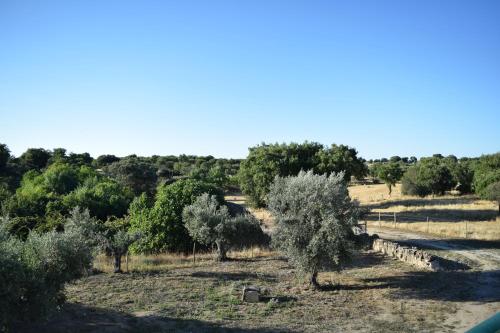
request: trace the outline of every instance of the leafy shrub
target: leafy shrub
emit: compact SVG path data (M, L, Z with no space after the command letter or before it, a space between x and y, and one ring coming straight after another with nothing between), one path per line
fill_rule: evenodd
M152 164L141 160L135 157L127 157L113 163L105 167L105 171L121 184L131 189L135 195L139 195L145 191L148 195L152 195L156 187L157 178L156 169Z
M216 197L205 193L198 197L194 203L184 208L183 217L187 229L191 237L196 241L207 246L215 244L217 247L217 260L222 261L227 259L227 251L231 248L249 246L262 243L265 238L258 221L252 215L239 215L235 217L231 217L227 207L220 204Z
M0 329L6 329L17 321L30 320L35 320L47 314L58 304L64 300L62 290L65 283L80 276L90 267L92 260L92 251L84 235L79 230L70 228L62 233L54 231L43 234L31 231L24 242L8 233L6 229L8 222L4 220L0 225L0 283L2 287L0 301Z
M113 216L118 217L123 217L127 212L129 205L132 200L133 196L132 192L127 188L115 181L108 178L93 177L87 179L83 184L67 195L63 199L64 205L69 208L79 207L86 208L90 211L91 216L95 217L100 220L104 221Z
M443 195L447 191L452 189L454 184L453 178L450 169L443 158L435 157L429 158L422 158L416 165L409 168L402 178L402 193L408 195L414 195L423 196L431 194Z
M186 228L183 221L182 215L184 207L193 203L197 197L204 193L208 193L218 196L221 202L223 201L221 191L213 185L202 181L191 179L183 179L169 185L163 185L158 188L154 204L150 208L146 197L142 196L132 204L130 211L131 222L131 230L141 233L141 240L133 246L134 252L151 253L157 253L165 251L169 251L188 252L192 246L193 241Z
M418 169L415 167L410 167L404 174L401 181L402 185L401 190L403 194L408 195L414 195L423 197L430 194L430 189L423 184L418 177Z
M489 185L482 191L481 196L483 198L489 200L496 201L499 207L498 206L499 210L498 213L500 216L500 181L496 181L498 182L492 183Z
M488 186L496 182L500 182L500 152L492 155L485 155L480 157L476 165L474 175L473 185L475 193L483 197Z
M343 173L327 175L315 175L311 172L300 172L296 177L276 178L269 193L269 207L275 218L277 226L272 240L273 244L280 250L302 271L310 274L310 282L315 287L319 287L317 280L317 275L320 270L333 268L338 269L349 259L353 246L353 233L352 228L357 222L357 209L351 200L349 196Z

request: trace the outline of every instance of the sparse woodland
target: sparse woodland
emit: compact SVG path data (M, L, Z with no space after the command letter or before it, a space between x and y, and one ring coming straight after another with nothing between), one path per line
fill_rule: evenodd
M0 329L7 330L18 321L45 319L64 302L64 283L92 273L93 265L101 256L112 258L114 273L123 272L122 257L172 254L185 255L197 251L200 258L215 250L217 261L226 261L232 252L257 246L278 251L299 272L308 274L310 282L314 288L321 289L318 274L323 271L338 271L349 266L355 250L352 230L362 212L349 195L348 182L370 178L370 182L385 182L390 196L397 183L401 182L402 194L417 196L473 195L499 203L500 153L473 158L444 157L439 154L422 159L393 157L386 159L365 161L353 147L342 145L326 147L317 143L306 142L302 144L263 144L250 148L247 159L237 160L190 156L117 157L113 155L105 155L94 158L87 154L68 153L63 149L29 149L19 157L13 156L5 144L0 145L0 201L2 216L0 227L0 282L3 292L0 302ZM246 209L267 208L272 213L275 224L271 245L258 220ZM239 210L224 200L224 194L237 193L241 189L249 205Z

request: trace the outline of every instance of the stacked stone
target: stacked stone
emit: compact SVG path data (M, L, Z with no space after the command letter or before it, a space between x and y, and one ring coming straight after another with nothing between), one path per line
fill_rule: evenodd
M441 270L439 263L438 257L432 255L424 251L418 249L414 247L409 247L401 245L397 243L382 239L375 239L373 242L373 250L374 250L398 259L419 268L433 271L437 271Z

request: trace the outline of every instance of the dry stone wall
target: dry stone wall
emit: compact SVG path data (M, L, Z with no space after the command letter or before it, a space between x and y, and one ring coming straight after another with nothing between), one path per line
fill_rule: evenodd
M439 262L439 258L424 251L418 249L414 247L410 247L404 246L395 242L390 241L378 238L373 240L372 248L376 251L393 257L419 268L432 271L441 271L442 268Z

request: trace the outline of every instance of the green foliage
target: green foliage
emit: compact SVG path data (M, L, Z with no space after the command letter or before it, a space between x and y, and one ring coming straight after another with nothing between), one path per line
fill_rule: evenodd
M74 229L69 229L62 233L54 231L42 234L31 231L24 242L12 236L7 232L6 225L10 223L4 219L0 224L0 284L2 288L2 297L0 297L0 330L7 329L17 321L36 320L53 310L57 304L64 300L62 292L64 283L79 277L90 268L92 260L92 252L83 234Z
M127 157L113 163L105 167L105 171L113 178L123 185L130 188L135 195L139 195L144 192L145 192L149 195L153 194L156 187L157 176L156 173L156 168L150 163L134 157Z
M381 179L381 180L385 182L389 189L389 196L392 191L392 187L400 180L403 175L403 170L401 167L400 163L396 162L391 162L383 164L378 168L377 177Z
M6 144L0 144L0 171L5 169L6 166L8 161L10 158L10 151Z
M499 211L498 212L500 216L500 181L498 181L488 185L481 193L481 197L487 200L495 201L498 203L499 207Z
M30 148L20 156L20 159L22 164L26 170L40 170L46 167L48 162L51 157L51 152L41 148Z
M483 196L486 189L489 185L500 181L500 153L489 155L484 155L480 157L475 166L475 170L473 182L474 190L478 195Z
M218 253L217 260L226 260L226 253L229 241L227 235L226 225L230 219L230 216L227 207L221 206L215 196L204 193L195 200L192 204L185 207L183 211L183 220L188 231L193 240L205 245L217 244Z
M247 196L252 204L256 206L264 206L266 203L266 197L269 191L270 186L273 181L275 176L279 176L283 177L292 175L296 175L302 170L313 170L317 173L330 173L343 171L347 181L352 176L360 178L366 175L367 169L362 159L358 158L356 150L344 145L333 145L329 148L325 149L321 144L306 142L302 144L264 144L250 148L248 157L242 162L238 176L241 188Z
M89 209L91 216L95 217L100 220L104 221L111 217L122 217L127 213L128 207L133 198L131 191L115 181L108 178L93 177L86 180L83 184L63 198L63 202L66 207L70 208L78 206Z
M452 175L454 187L462 194L470 193L473 191L472 186L473 188L474 171L469 162L464 161L459 161L461 162L456 162L449 165L450 170Z
M255 245L261 243L265 237L260 226L258 221L250 215L240 215L235 217L231 217L227 207L220 204L215 196L204 193L196 199L194 203L184 208L183 213L183 218L186 227L190 235L195 241L208 246L215 244L217 247L217 255L216 259L219 261L225 260L227 251L233 247L239 247Z
M350 199L343 174L315 175L310 171L306 172L300 172L297 176L283 178L277 177L271 187L269 195L269 207L276 221L276 230L273 236L273 244L279 249L291 260L294 265L304 272L311 274L311 283L317 287L316 277L319 270L333 268L340 269L350 257L353 248L352 237L353 233L352 228L357 222L357 208Z
M140 232L141 236L141 241L134 245L133 249L137 252L156 253L166 251L180 251L185 252L189 251L192 245L192 240L185 227L182 218L183 209L194 202L198 196L204 193L214 194L218 196L222 202L222 193L213 185L202 181L191 179L183 179L169 185L163 185L159 187L156 195L154 204L150 209L144 197L135 201L130 211L131 219L131 230Z
M46 191L61 195L66 194L74 190L78 186L79 182L78 172L73 168L67 164L57 162L49 167L47 169L43 174L44 184Z
M100 155L95 161L94 163L97 168L102 168L116 162L120 161L120 158L119 158L114 155Z
M359 180L368 174L368 170L364 160L359 158L355 149L345 145L340 145L332 144L330 148L325 149L318 151L318 164L314 171L320 174L326 173L327 174L343 172L346 181L350 180L352 175Z
M402 193L408 195L413 195L424 196L430 194L442 195L447 191L452 189L454 184L453 177L448 166L442 158L438 156L427 158L422 158L416 165L409 168L402 178Z

